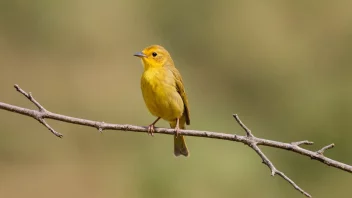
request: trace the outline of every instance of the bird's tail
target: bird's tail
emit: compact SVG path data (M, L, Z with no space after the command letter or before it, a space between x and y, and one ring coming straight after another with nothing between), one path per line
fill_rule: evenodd
M187 146L185 142L184 136L182 135L180 135L176 136L175 134L174 139L174 154L175 156L179 156L182 155L187 157L189 154L189 150L188 152ZM186 117L182 116L179 122L179 128L181 129L185 129L185 118ZM172 122L170 122L170 126L171 128L175 128L176 126L176 121Z

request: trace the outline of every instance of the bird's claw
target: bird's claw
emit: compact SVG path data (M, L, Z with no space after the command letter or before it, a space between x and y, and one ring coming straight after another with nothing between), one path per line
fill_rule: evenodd
M179 127L175 127L175 131L176 139L179 135L179 132L180 128Z
M148 130L147 133L152 136L154 136L154 125L153 124L148 126Z

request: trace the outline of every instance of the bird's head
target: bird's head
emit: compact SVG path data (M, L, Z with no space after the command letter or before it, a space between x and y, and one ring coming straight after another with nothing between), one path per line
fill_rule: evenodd
M145 70L152 68L159 68L167 66L173 66L174 63L173 62L170 55L166 49L159 45L153 45L144 49L143 51L135 53L134 56L136 56L142 59L142 61Z

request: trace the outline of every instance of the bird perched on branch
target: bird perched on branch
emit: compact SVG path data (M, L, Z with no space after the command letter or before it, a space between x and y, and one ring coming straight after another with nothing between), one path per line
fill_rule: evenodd
M183 136L179 134L179 129L185 129L185 124L190 125L190 115L188 101L181 76L178 70L177 70L171 57L167 50L161 46L157 45L152 45L133 55L141 58L144 69L141 79L141 88L143 97L146 105L151 114L152 114L158 118L153 123L148 126L148 133L153 135L155 125L159 120L161 118L169 122L171 128L175 128L174 143L174 152L175 156L183 155L188 157L189 153Z

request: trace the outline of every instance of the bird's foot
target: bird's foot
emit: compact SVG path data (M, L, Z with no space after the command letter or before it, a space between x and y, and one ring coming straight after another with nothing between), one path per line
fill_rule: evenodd
M152 136L154 136L154 130L155 132L154 128L154 124L152 124L148 126L148 130L147 133Z

